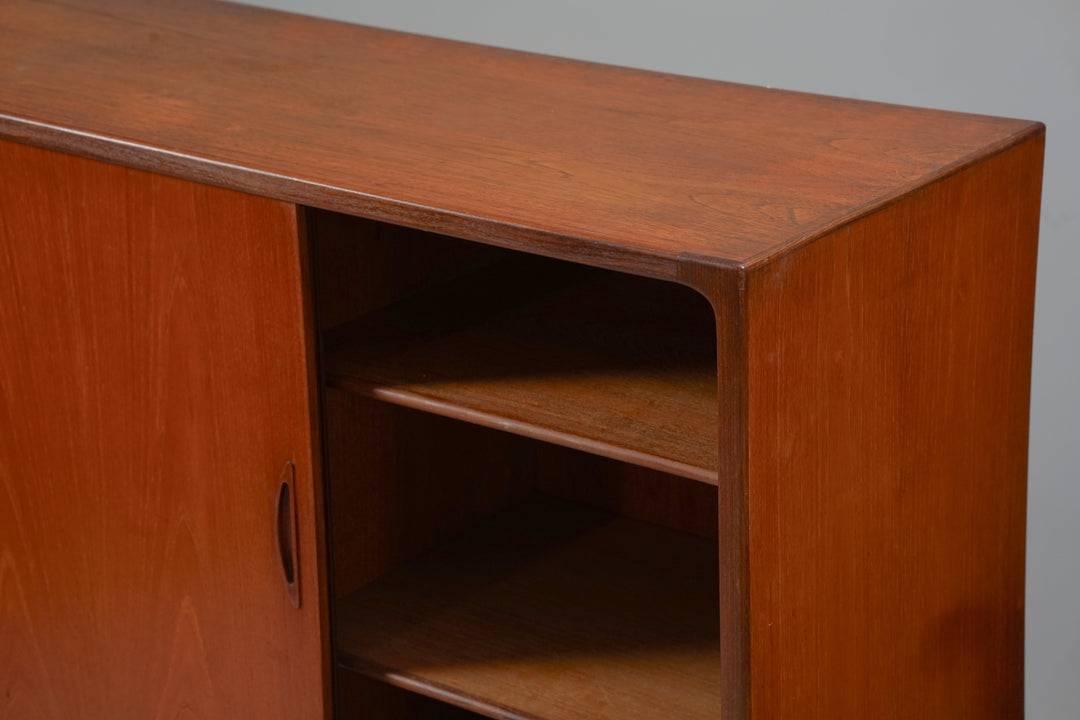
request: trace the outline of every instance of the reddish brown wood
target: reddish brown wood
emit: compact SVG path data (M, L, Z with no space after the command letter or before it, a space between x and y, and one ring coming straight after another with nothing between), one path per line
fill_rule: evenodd
M318 320L322 331L326 332L418 292L438 286L464 273L483 267L506 257L506 251L493 247L338 213L306 209L318 275L317 292Z
M706 258L687 256L681 269L683 282L700 290L711 301L716 318L718 377L718 477L723 478L718 487L718 524L720 571L719 610L720 614L722 671L722 718L749 719L749 691L751 675L750 598L750 569L747 417L748 405L748 374L746 304L745 300L746 280L744 268Z
M1043 141L1039 136L750 273L746 280L748 502L750 717L775 719L842 718L1022 718L1023 709L1023 627L1026 453L1036 244Z
M28 718L321 717L326 708L326 603L320 592L320 488L311 435L309 344L295 208L290 205L0 141L0 449L0 718ZM295 463L298 568L304 591L300 610L293 609L281 578L274 536L274 508L280 470L288 459Z
M335 379L375 396L718 482L720 495L706 502L680 480L650 505L668 475L589 458L567 460L529 440L328 391L335 575L342 593L371 581L535 487L708 535L702 512L718 508L721 699L687 688L686 702L730 720L851 717L1014 718L1022 712L1024 469L1042 125L828 98L593 65L351 26L206 0L71 0L61 3L0 0L0 136L109 161L111 167L5 143L0 153L0 393L0 479L7 504L0 507L0 671L3 717L172 716L180 710L225 717L311 716L324 708L327 621L316 437L314 315L307 302L306 233L312 233L322 328L353 334L363 357ZM437 332L435 352L399 353L380 366L363 353L389 349L377 318L430 298L432 286L498 260L507 250L478 249L445 235L691 284L713 303L717 353L690 374L671 364L667 349L708 340L691 327L630 322L655 344L593 353L590 337L546 342L540 353L519 351L535 333ZM288 606L271 529L277 472L288 458L297 463L300 612ZM590 312L595 288L552 316L518 315L541 329ZM536 359L587 372L571 382L525 382ZM498 710L519 690L494 685L454 696ZM393 717L420 707L369 688L357 693ZM438 373L450 394L427 396ZM260 199L206 186L254 191Z
M716 541L718 536L717 519L717 488L711 485L585 452L545 443L534 443L529 465L534 469L536 489L544 493L604 510L617 515L641 520Z
M60 3L2 0L0 15L0 135L286 200L649 275L675 277L685 252L746 265L767 258L1038 131L1038 124L792 93L577 62L359 27L213 1L73 0Z
M480 520L498 513L534 490L531 443L523 438L386 404L330 388L325 391L325 418L327 453L327 481L330 486L334 592L337 598L347 594L425 550L456 536Z
M341 664L384 681L450 702L487 716L507 720L546 718L551 720L712 719L718 718L720 677L716 606L716 546L709 541L559 501L538 499L525 504L354 594L339 606L336 638Z
M509 258L365 317L338 330L327 343L329 380L333 386L387 401L587 451L716 485L716 361L712 313L703 298L679 285L525 256Z

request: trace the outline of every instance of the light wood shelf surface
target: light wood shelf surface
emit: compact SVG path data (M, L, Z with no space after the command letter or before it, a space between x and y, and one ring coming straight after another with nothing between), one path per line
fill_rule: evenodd
M716 720L719 704L720 662L717 614L717 557L715 544L689 535L538 496L352 595L337 608L338 663L374 678L429 695L493 718L567 720L629 720L664 717L673 720Z
M587 451L709 483L717 484L717 389L714 321L707 303L693 291L678 285L533 258L524 258L497 264L373 314L336 331L327 339L329 384L383 400Z

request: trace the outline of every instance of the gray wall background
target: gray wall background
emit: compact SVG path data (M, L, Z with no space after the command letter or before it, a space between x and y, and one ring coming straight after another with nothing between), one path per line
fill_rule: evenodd
M1031 719L1080 719L1080 375L1080 282L1073 278L1080 264L1080 219L1077 174L1080 170L1080 53L1080 3L1075 0L853 0L722 2L703 0L399 0L381 3L341 0L255 0L254 4L431 35L661 71L865 99L1040 120L1048 126L1040 248L1033 371L1027 549L1026 704Z

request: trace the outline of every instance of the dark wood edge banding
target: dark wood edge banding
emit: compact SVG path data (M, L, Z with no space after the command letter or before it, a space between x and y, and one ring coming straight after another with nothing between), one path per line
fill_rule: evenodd
M557 233L454 212L313 182L264 170L232 164L114 137L110 137L0 113L0 138L52 150L265 197L530 253L659 279L676 280L678 273L678 260L675 256L622 247L593 239Z
M747 352L745 310L746 270L738 264L718 262L710 258L686 256L680 268L680 281L697 290L712 304L716 318L718 379L718 502L719 516L721 684L722 716L725 720L749 720L750 656L750 585L748 467L748 441Z

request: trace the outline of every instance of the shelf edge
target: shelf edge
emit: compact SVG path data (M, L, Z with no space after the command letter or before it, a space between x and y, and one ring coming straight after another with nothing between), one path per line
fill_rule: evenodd
M717 471L569 433L430 398L413 391L381 386L347 375L328 373L326 380L328 386L381 401L534 439L667 473L715 486L720 485Z

